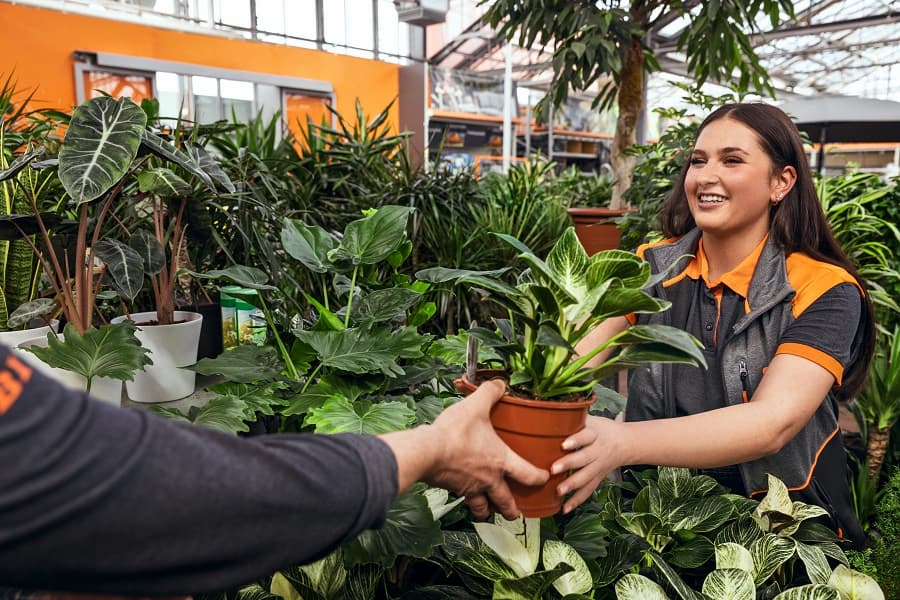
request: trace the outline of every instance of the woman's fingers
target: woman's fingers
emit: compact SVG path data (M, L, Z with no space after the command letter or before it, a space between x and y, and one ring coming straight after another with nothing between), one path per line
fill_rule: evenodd
M565 501L562 513L567 514L576 508L589 498L594 491L602 482L605 477L598 476L589 481L587 485L579 488L577 490L570 498Z
M566 451L570 451L580 447L588 446L597 440L597 432L592 427L587 426L563 441L562 445L562 449Z

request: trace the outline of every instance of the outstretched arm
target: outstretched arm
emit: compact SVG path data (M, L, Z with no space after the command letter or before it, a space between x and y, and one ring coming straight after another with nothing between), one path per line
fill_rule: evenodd
M802 357L782 354L773 359L750 402L684 417L621 423L599 417L589 417L587 428L564 441L564 450L574 450L552 465L552 473L578 469L557 488L560 495L575 492L564 504L564 512L569 512L587 499L613 469L629 464L647 464L696 468L708 468L736 464L776 453L799 432L812 416L835 381L834 376L822 366Z

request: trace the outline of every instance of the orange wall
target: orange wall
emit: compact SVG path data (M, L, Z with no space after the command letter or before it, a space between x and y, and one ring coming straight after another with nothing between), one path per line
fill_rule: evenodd
M382 111L398 94L398 66L393 64L268 43L227 39L215 36L183 32L0 2L0 23L4 29L0 42L0 81L13 71L18 90L36 89L33 107L45 106L67 110L75 104L74 62L72 54L76 50L114 53L144 58L173 61L331 82L334 88L337 110L347 118L353 119L355 100L359 98L366 113L372 116ZM397 124L397 103L391 108L390 121Z

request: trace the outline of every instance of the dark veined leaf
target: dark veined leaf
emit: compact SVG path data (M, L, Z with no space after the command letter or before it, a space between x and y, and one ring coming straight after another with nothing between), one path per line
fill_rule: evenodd
M606 557L597 563L599 568L595 576L595 585L600 586L606 586L615 581L622 573L626 572L643 560L645 554L650 548L646 540L638 536L629 534L614 537L608 546Z
M564 534L562 540L574 548L584 559L594 559L606 556L610 540L608 536L609 532L603 525L604 519L600 514L583 512L577 514L565 525Z
M266 283L269 279L268 275L263 271L258 268L240 265L234 265L223 269L211 270L204 273L189 271L184 271L189 274L199 278L214 279L223 279L243 287L259 290L275 290L279 289Z
M703 600L702 596L697 592L691 589L684 581L680 575L668 562L655 552L651 551L647 553L651 560L651 567L659 576L660 580L665 582L668 586L674 590L680 600Z
M92 252L105 263L112 278L113 284L117 292L132 302L143 286L144 274L144 268L141 255L129 246L117 239L102 240L92 247Z
M70 323L66 325L61 339L49 333L47 348L33 346L28 349L48 365L76 373L84 377L90 385L94 377L104 377L122 380L132 380L135 372L152 363L147 350L143 347L135 336L136 326L128 320L120 323L104 325L98 328L89 328L82 337Z
M192 366L184 367L203 375L223 375L229 380L240 383L250 383L272 381L280 378L280 370L275 349L267 346L260 347L252 344L243 344L227 350L215 358L206 358L202 359Z
M384 527L378 530L370 530L363 532L357 539L343 546L345 564L348 568L358 564L375 563L386 568L391 567L398 556L406 556L418 558L426 558L430 556L434 547L441 543L442 539L440 524L435 520L424 495L412 491L400 496L393 504L388 512Z
M539 600L546 597L545 593L550 589L556 580L573 570L570 565L563 563L549 570L539 571L518 579L504 579L495 582L492 600L520 600L524 598L535 600Z
M444 403L441 397L430 395L413 402L416 416L415 423L420 424L432 423L444 409Z
M455 570L479 586L486 594L490 594L493 581L514 578L516 573L485 545L475 533L466 531L457 531L451 530L444 532L444 537L441 549Z
M304 600L313 600L318 599L327 600L344 596L344 590L347 580L348 572L343 563L343 552L339 549L312 563L305 565L282 570L281 574L300 593L300 597Z
M705 537L699 535L686 542L676 545L664 553L663 557L672 565L684 569L691 569L698 568L710 561L713 557L715 552L713 543Z
M50 314L53 311L56 304L54 300L49 298L39 298L22 304L18 307L9 315L7 325L8 329L14 329L26 324L39 317Z
M463 587L455 586L435 585L433 586L423 586L407 592L400 597L400 600L480 600L480 596L473 595L470 591Z
M128 98L116 99L106 96L91 99L75 108L59 153L59 178L67 192L77 204L88 202L97 198L109 190L124 176L135 159L147 121L145 113Z
M775 571L779 567L790 559L796 552L796 541L789 538L767 533L750 545L749 549L753 558L755 567L754 580L757 586L762 585Z
M817 584L810 584L788 589L774 597L774 600L843 600L840 592L835 588L827 585Z
M328 258L328 254L337 247L338 241L330 234L318 225L309 225L299 220L284 218L281 234L282 245L289 255L302 263L309 269L318 273L326 273L331 267L331 262Z
M191 186L180 177L169 169L160 167L143 171L137 175L138 184L140 192L148 192L165 198L174 197L182 197L191 194L192 190Z
M339 246L328 255L333 260L349 260L354 264L376 264L386 259L406 238L406 229L409 216L415 209L396 205L388 205L380 208L371 215L347 224Z
M39 218L34 215L26 215L12 214L10 215L0 215L0 240L19 240L25 235L32 235L40 232ZM51 228L58 224L62 219L57 215L48 213L40 213L40 220L46 228Z
M309 410L305 423L315 426L316 433L354 433L376 435L406 429L415 422L415 412L402 402L384 402L376 404L365 401L358 401L354 404L344 397L332 396L321 407Z
M159 135L144 128L140 141L141 148L159 157L172 162L178 165L199 179L211 190L215 193L215 187L211 178L205 171L201 169L191 157L165 140Z
M166 265L166 257L165 250L157 238L147 230L141 229L134 233L129 239L129 245L141 258L145 274L152 276L160 272Z
M211 179L217 182L229 193L235 193L236 189L229 177L210 153L206 151L204 147L196 142L193 142L185 148L185 152L200 171L207 174Z
M255 583L241 588L237 591L236 600L282 600L281 597L271 593L258 584Z
M0 182L8 180L14 177L30 163L46 153L46 149L42 146L38 146L32 150L17 157L4 169L0 170Z

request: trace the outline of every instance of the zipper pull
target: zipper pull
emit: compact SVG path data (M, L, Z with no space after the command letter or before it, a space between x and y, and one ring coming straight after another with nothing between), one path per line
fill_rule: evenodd
M739 376L741 380L742 390L742 398L745 403L749 402L748 383L748 377L749 375L746 362L743 358L739 362Z

